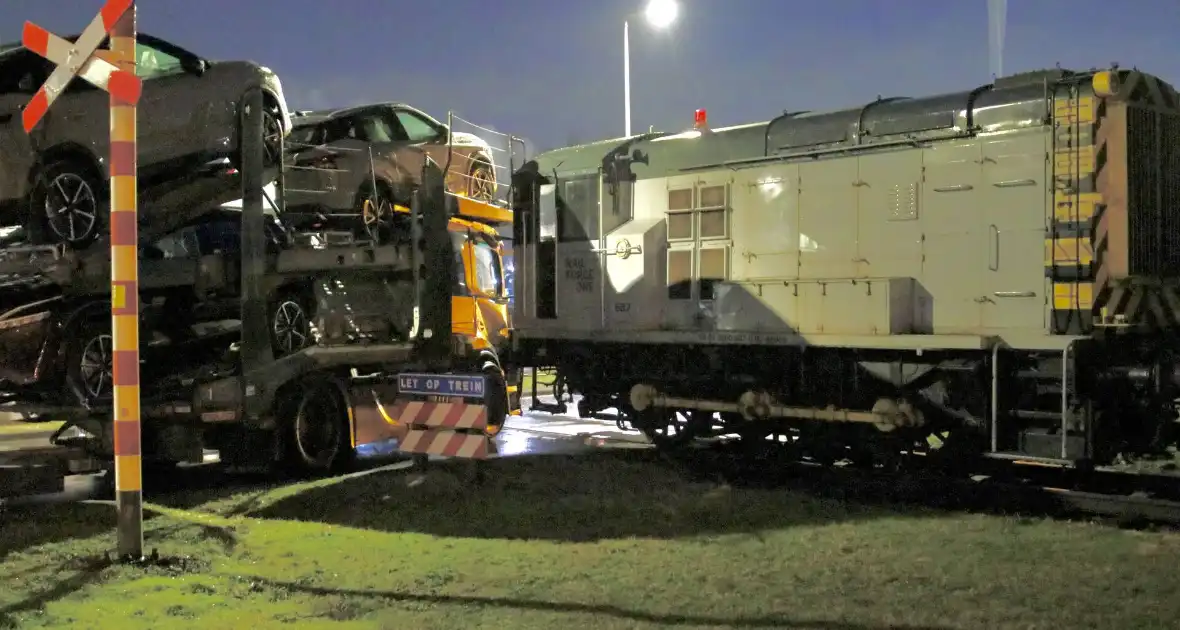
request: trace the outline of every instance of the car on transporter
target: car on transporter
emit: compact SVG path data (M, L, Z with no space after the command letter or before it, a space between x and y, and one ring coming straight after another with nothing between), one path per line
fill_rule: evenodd
M198 218L158 238L144 239L140 247L140 281L150 286L141 290L142 376L146 390L191 375L221 361L240 332L240 210L225 207L211 209ZM109 402L111 387L110 295L102 293L64 291L47 267L44 272L0 274L0 403L10 400L54 405L87 406ZM289 245L286 232L273 216L264 224L269 249L273 254Z
M453 131L446 125L420 110L407 104L390 102L365 105L335 110L296 112L293 117L294 128L287 140L284 182L285 220L301 226L318 223L327 224L339 217L347 221L363 216L367 225L386 220L397 205L408 207L413 191L419 186L425 160L429 158L446 170L445 182L448 192L483 201L494 201L498 185L492 146L475 134Z
M108 94L81 79L72 81L36 128L27 135L21 125L21 111L53 70L53 64L19 44L0 47L0 224L21 226L27 243L40 244L63 244L82 249L104 232L108 200L105 160L109 148ZM243 97L253 88L262 88L265 106L263 117L266 163L279 165L280 138L291 130L290 117L279 77L269 69L249 61L212 61L165 40L139 32L136 43L136 67L143 86L138 108L138 150L141 212L148 214L185 212L174 202L151 204L151 195L158 191L172 191L192 181L194 174L227 158L240 165L240 133L239 114ZM223 191L204 185L190 205L212 204ZM225 190L241 184L231 179L225 179Z

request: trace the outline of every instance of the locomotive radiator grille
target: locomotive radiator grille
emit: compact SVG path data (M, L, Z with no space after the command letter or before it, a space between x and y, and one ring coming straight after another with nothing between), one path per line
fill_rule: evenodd
M1095 305L1101 325L1130 326L1145 328L1180 328L1180 99L1172 87L1154 77L1135 71L1099 73L1094 84L1103 97L1105 112L1098 129L1097 186L1103 202L1097 208L1094 233L1095 283Z
M1054 129L1052 158L1053 186L1053 209L1048 221L1044 244L1044 262L1046 277L1053 283L1051 329L1054 334L1076 334L1088 332L1092 326L1094 259L1092 243L1092 218L1102 196L1096 192L1096 173L1097 151L1095 144L1097 126L1101 112L1101 103L1091 95L1079 95L1076 85L1061 85L1053 102Z

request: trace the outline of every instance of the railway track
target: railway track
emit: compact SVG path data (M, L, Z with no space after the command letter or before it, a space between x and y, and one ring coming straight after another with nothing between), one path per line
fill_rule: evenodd
M626 456L677 466L687 479L716 481L741 486L802 491L815 496L878 505L900 504L941 509L963 510L1018 515L1041 515L1061 518L1099 517L1125 524L1163 524L1180 526L1180 493L1169 496L1144 489L1143 479L1124 474L1092 472L1080 477L1076 471L1038 467L993 466L974 475L951 476L921 462L907 470L889 471L841 466L823 466L791 457L789 449L766 448L753 455L738 442L722 440L702 443L693 448L662 452L652 448L638 449L635 440L596 438L590 450L609 449L627 451ZM228 474L218 466L204 466L189 470L179 470L167 480L154 481L156 493L181 494L227 484L242 488L283 483L280 479L262 478L254 474ZM1163 487L1157 478L1148 479Z
M1124 525L1159 525L1180 526L1180 496L1154 493L1144 487L1163 486L1158 478L1136 479L1127 474L1096 472L1082 474L1067 469L1019 468L1011 466L990 466L974 474L951 475L919 462L907 469L889 471L840 465L826 466L791 457L789 449L766 449L753 456L736 442L716 442L698 447L660 454L661 459L681 468L688 478L719 481L735 485L803 491L815 496L867 504L902 505L1014 515L1065 518L1102 518Z

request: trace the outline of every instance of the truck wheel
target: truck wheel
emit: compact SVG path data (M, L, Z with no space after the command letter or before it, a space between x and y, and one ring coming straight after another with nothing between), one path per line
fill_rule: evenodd
M487 435L494 436L501 431L507 419L509 410L508 405L506 383L503 372L496 363L489 361L483 365L482 372L485 377L487 392L486 398L488 425L486 431Z
M340 390L333 382L326 380L313 380L302 383L294 403L290 408L292 412L289 419L279 418L281 425L286 427L286 462L293 473L304 474L325 474L339 469L350 460L353 454L348 419L347 404Z
M113 392L113 343L109 323L98 319L85 321L73 328L67 335L64 352L66 361L65 378L67 388L76 402L84 406L90 406L101 401L109 400Z

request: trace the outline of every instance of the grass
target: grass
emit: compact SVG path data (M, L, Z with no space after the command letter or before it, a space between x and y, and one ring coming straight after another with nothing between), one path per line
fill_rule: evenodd
M548 392L552 386L554 376L554 372L550 370L541 370L537 372L538 377L537 382L539 392ZM522 388L521 390L522 396L530 396L534 379L534 374L532 370L526 370L522 376Z
M51 433L59 428L64 423L60 422L50 422L40 423L15 421L0 421L0 439L7 438L15 439L27 435L34 435L46 433Z
M182 559L167 567L108 566L87 558L114 548L112 508L98 505L43 506L0 513L0 557L6 578L0 593L0 627L141 628L380 628L549 630L555 628L1166 628L1180 615L1175 566L1180 562L1180 535L1121 530L1093 524L851 505L784 491L762 491L686 481L647 454L633 451L574 459L534 457L487 462L488 481L478 486L445 469L422 476L385 472L264 489L239 485L162 498L146 526L148 546Z

